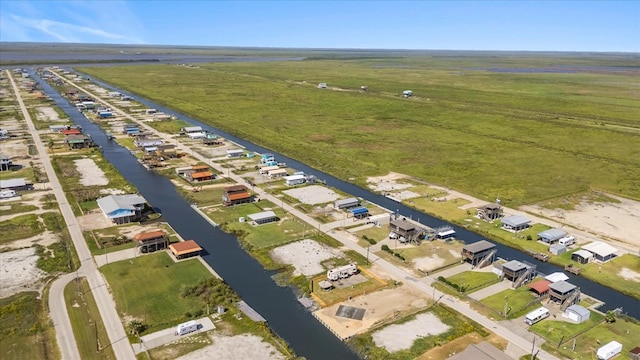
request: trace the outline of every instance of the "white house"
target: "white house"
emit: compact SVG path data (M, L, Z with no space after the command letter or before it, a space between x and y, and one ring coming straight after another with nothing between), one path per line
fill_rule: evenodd
M307 178L303 175L293 175L289 176L284 177L286 185L289 186L293 186L305 183L306 179Z
M244 151L241 149L235 149L231 150L227 150L227 157L231 158L244 156L243 155Z

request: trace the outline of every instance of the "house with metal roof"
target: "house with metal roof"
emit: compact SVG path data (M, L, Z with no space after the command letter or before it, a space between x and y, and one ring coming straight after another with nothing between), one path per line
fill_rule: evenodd
M249 219L259 225L268 223L278 221L278 218L276 214L272 211L266 211L262 212L248 215Z
M334 203L334 207L337 209L346 209L359 206L360 202L357 198L353 197L352 198L342 199L336 200Z
M618 250L614 247L606 243L599 241L595 241L582 247L583 249L592 253L594 260L601 262L607 262L615 257Z
M193 126L189 127L185 127L181 129L181 132L188 134L188 133L192 133L203 132L203 128L200 126Z
M244 156L242 155L244 154L244 150L240 149L229 149L231 150L227 150L227 157L231 158Z
M565 274L562 272L555 272L546 276L545 275L545 279L553 283L553 282L564 281L569 279L569 277Z
M567 234L566 232L560 229L555 228L553 229L549 229L541 232L537 234L539 242L540 241L542 241L546 243L552 244L558 241L562 238L566 236Z
M285 176L284 179L287 186L293 186L301 184L303 184L307 181L305 175L292 175L290 176Z
M354 219L361 219L369 216L369 212L367 208L365 207L354 207L356 208L351 208L348 210L351 214Z
M134 194L128 194L124 195L110 195L97 199L97 204L107 218L117 224L124 224L140 220L146 203L146 201L142 196Z
M566 252L567 252L567 248L565 245L559 244L552 244L549 248L549 252L554 255L560 255Z
M550 301L554 301L563 304L563 305L568 302L572 305L579 302L579 289L577 286L570 283L566 281L558 281L549 285L549 289Z
M462 250L462 260L471 263L475 268L476 266L480 267L491 264L495 261L496 254L497 252L496 245L488 241L484 240L480 240L471 244L465 245Z
M514 287L518 287L522 284L528 282L534 278L535 274L536 266L533 264L516 260L512 260L502 264L502 275L508 280L512 281Z
M93 141L90 136L83 134L75 134L73 135L69 135L65 137L64 142L70 149L80 149L89 147L93 146Z
M512 215L502 219L502 228L509 231L518 231L523 230L529 227L532 221L525 216L519 215Z
M33 190L33 184L29 183L23 178L15 178L11 179L0 180L0 190L12 190L16 191L25 190Z
M582 264L586 264L586 263L590 262L593 257L592 253L586 250L582 249L580 249L571 254L571 259Z

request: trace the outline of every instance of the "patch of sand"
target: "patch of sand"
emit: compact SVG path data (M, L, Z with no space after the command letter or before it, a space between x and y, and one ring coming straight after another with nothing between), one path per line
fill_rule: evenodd
M274 249L269 253L273 259L278 262L293 265L295 269L292 275L296 276L301 274L307 276L313 276L326 270L322 267L321 262L341 255L336 253L330 248L313 240L306 239L304 240L292 243Z
M304 203L313 205L327 203L332 202L340 198L340 196L332 190L326 187L317 185L312 185L310 186L302 187L294 189L283 191L286 194L295 198Z
M336 304L316 311L312 314L317 318L341 338L347 338L367 331L374 325L384 320L393 319L400 319L403 314L409 313L426 307L427 302L423 294L405 284L392 289L386 289L379 291L356 297L342 303ZM362 308L366 310L362 320L356 320L335 316L337 310L340 305ZM389 341L393 341L397 339L389 339Z
M212 335L213 344L201 349L192 352L178 358L184 360L207 360L211 359L224 360L249 359L254 360L283 360L287 358L282 354L272 345L263 341L263 339L257 336L248 334L241 334L243 335L230 336Z
M55 121L59 120L59 114L51 107L37 107L36 109L38 113L37 116L38 120Z
M58 235L50 231L46 231L42 233L28 238L26 238L12 241L3 245L0 249L0 251L6 251L10 249L20 249L30 247L36 244L44 246L48 246L59 241ZM1 275L0 279L2 279Z
M3 279L0 283L0 298L5 298L14 294L25 291L40 291L43 285L39 282L46 274L37 268L36 264L38 257L35 253L35 247L28 248L0 253L0 279Z
M432 254L432 255L428 257L424 257L416 258L413 261L415 268L425 271L435 269L445 264L445 259L443 259L436 254Z
M105 174L96 164L93 159L87 158L73 160L79 173L81 172L80 183L85 186L101 186L108 185L109 181Z
M431 313L419 314L414 320L399 324L393 324L373 333L372 337L377 347L383 347L390 353L410 348L415 340L421 337L440 334L446 332L450 327L440 321L438 317Z
M617 199L620 203L583 202L574 210L569 210L547 209L537 205L531 206L522 206L523 210L532 212L593 234L620 241L627 244L636 249L640 247L640 238L637 234L638 224L640 217L640 202L616 196L609 194L605 195Z
M623 268L619 273L620 276L627 280L633 281L640 282L640 273L634 271L628 268Z

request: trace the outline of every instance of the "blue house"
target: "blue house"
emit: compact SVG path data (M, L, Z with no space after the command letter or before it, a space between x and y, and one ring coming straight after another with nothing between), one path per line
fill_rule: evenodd
M110 195L97 199L97 204L107 218L117 224L124 224L140 220L146 201L143 197L135 194L128 194L126 195Z
M355 219L361 219L369 216L369 212L367 208L365 207L354 207L356 208L351 208L348 210L352 215Z

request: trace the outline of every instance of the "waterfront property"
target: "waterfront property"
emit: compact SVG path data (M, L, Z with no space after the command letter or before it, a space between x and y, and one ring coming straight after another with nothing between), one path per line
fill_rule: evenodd
M334 203L334 207L337 209L346 209L359 206L359 199L353 197L351 198L336 200Z
M586 264L591 261L592 257L593 259L593 254L586 250L581 250L578 250L571 254L571 259L581 264Z
M258 225L265 224L272 222L278 221L278 218L276 214L272 211L264 211L262 212L253 214L249 214L248 216L251 221Z
M198 256L203 249L193 240L187 240L180 242L174 243L169 245L169 248L174 256L178 260L190 257Z
M463 351L450 357L449 356L449 360L466 360L470 359L479 360L512 360L512 357L506 354L502 351L491 344L485 341L478 344L471 344Z
M559 244L554 244L549 247L549 252L554 255L560 255L568 251L565 245Z
M231 150L227 150L227 157L231 158L235 158L243 156L244 152L244 150L240 149L233 149Z
M515 232L526 229L531 226L531 220L525 216L519 215L512 215L502 219L502 228L506 230Z
M271 170L267 172L268 177L272 179L275 178L284 177L288 174L286 169L282 168L278 168L278 169Z
M582 247L583 249L589 252L593 255L593 259L599 262L603 263L608 261L614 258L618 250L614 247L606 243L598 241L595 241Z
M134 236L134 240L137 244L140 252L143 253L153 252L159 250L167 248L169 244L168 236L165 232L161 230L140 233Z
M491 264L495 261L497 250L496 245L492 243L485 240L481 240L471 244L465 245L462 250L462 260L471 263L475 267L482 267Z
M503 211L502 206L496 203L491 203L477 208L477 214L480 219L487 221L491 221L499 218L503 216Z
M516 288L523 284L532 280L535 275L536 266L532 264L518 261L519 260L512 260L503 264L502 265L502 273L505 278L513 282L512 286Z
M83 134L77 134L73 135L69 135L65 137L64 142L68 147L70 149L81 149L91 147L93 146L93 141L90 136Z
M289 176L285 176L284 179L287 186L293 186L301 184L304 184L306 181L306 177L303 175L293 175Z
M357 208L352 208L348 210L351 214L354 219L360 219L365 218L369 216L369 210L365 207L355 207Z
M549 292L550 300L558 303L562 305L565 310L567 307L578 303L580 299L580 289L576 286L566 281L559 281L549 285Z
M203 132L203 128L199 126L192 126L188 127L185 127L181 129L181 132L187 134L192 133L196 133Z
M146 201L142 196L134 194L128 194L126 195L110 195L97 199L97 204L107 218L117 224L124 224L140 220Z
M549 229L541 232L537 234L538 240L547 243L552 244L559 241L559 240L567 235L568 234L564 231L560 229L555 228L553 229Z
M235 205L252 202L252 195L248 191L247 187L243 185L235 185L233 186L225 187L222 197L223 205L227 206Z

